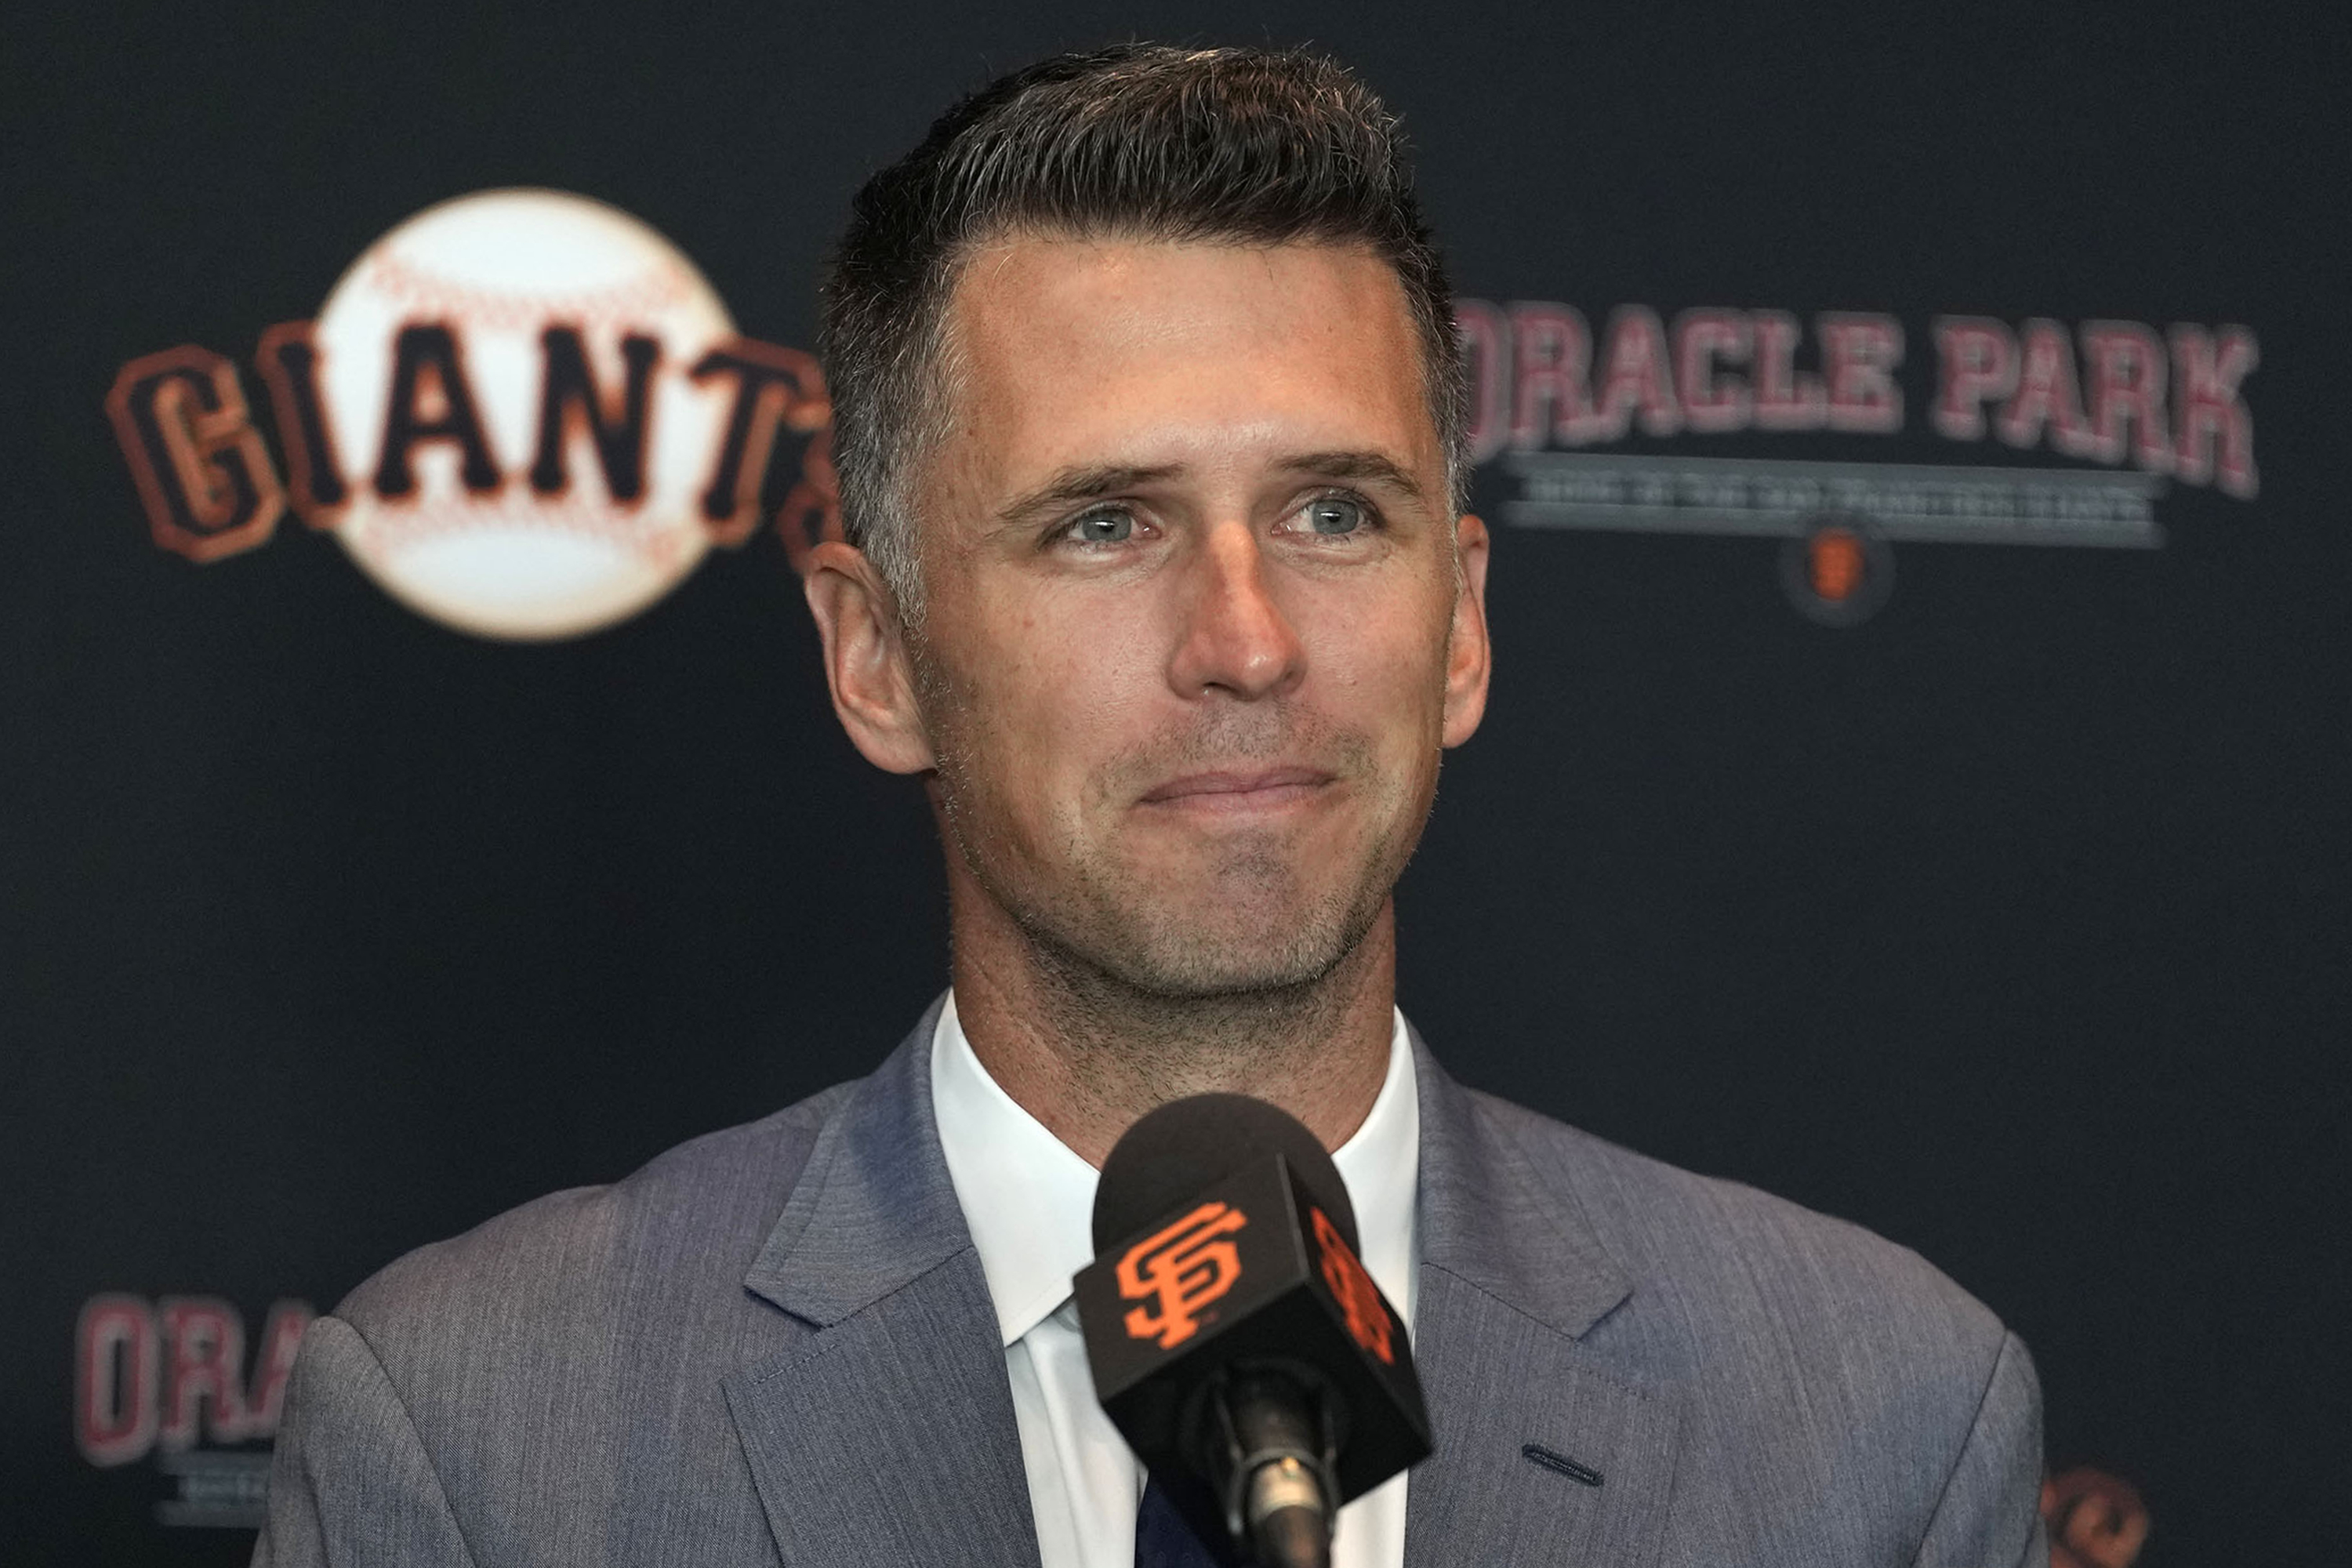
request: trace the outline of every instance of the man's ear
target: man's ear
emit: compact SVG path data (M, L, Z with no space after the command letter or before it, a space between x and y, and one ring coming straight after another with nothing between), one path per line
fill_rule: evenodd
M1447 650L1446 683L1442 741L1446 747L1457 746L1467 741L1480 724L1486 704L1491 665L1491 650L1486 616L1485 598L1489 544L1486 526L1475 515L1465 513L1456 523L1457 589Z
M824 664L835 711L854 744L868 761L888 772L909 774L932 769L936 761L916 698L914 679L895 601L880 574L861 550L836 540L815 544L805 563L804 592L821 637Z

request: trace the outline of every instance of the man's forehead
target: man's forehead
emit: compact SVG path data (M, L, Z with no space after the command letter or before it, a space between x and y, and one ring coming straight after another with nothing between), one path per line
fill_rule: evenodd
M1252 444L1265 461L1427 488L1420 469L1439 448L1414 323L1394 268L1366 247L1300 242L1275 246L1053 233L1003 236L969 259L950 300L940 386L958 406L950 435L1024 449L1024 489L1045 482L1036 468L1172 468L1202 458L1184 444L1208 436L1225 445Z

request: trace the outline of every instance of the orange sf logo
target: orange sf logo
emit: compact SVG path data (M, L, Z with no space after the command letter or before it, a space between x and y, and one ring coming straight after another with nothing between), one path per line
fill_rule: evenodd
M1160 1349L1170 1349L1190 1338L1198 1329L1200 1310L1228 1293L1242 1269L1236 1246L1227 1237L1248 1223L1243 1212L1223 1202L1208 1202L1128 1249L1115 1269L1123 1298L1151 1303L1129 1309L1123 1319L1129 1334L1136 1339L1156 1339Z
M1394 1363L1391 1320L1377 1287L1337 1228L1318 1206L1310 1210L1320 1254L1323 1278L1344 1312L1347 1330L1363 1349L1390 1365Z
M1855 595L1868 569L1861 539L1849 530L1827 526L1813 534L1809 549L1808 572L1811 587L1821 599L1841 604Z

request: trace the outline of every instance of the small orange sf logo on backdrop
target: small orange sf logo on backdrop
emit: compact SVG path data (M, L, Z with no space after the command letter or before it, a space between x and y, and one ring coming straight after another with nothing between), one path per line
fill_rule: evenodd
M1852 530L1832 526L1819 529L1809 542L1808 575L1812 592L1822 601L1841 605L1852 599L1864 584L1868 566L1862 540Z
M1364 1350L1389 1364L1394 1363L1391 1321L1373 1280L1334 1225L1318 1206L1309 1211L1321 1258L1321 1269L1325 1281L1342 1308L1348 1331Z
M1190 1338L1199 1328L1201 1310L1225 1295L1239 1278L1241 1268L1237 1248L1228 1237L1247 1224L1245 1214L1223 1202L1208 1202L1135 1245L1119 1260L1116 1272L1123 1298L1151 1303L1129 1309L1123 1320L1129 1334L1135 1339L1155 1339L1161 1349L1171 1349Z

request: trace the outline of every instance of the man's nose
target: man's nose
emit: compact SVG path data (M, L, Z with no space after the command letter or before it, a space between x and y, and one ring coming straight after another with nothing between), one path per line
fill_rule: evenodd
M1305 649L1289 620L1268 589L1265 556L1252 527L1237 521L1213 525L1203 534L1202 546L1185 570L1180 639L1170 665L1170 683L1179 695L1190 699L1216 689L1247 700L1279 695L1297 684L1305 671Z

